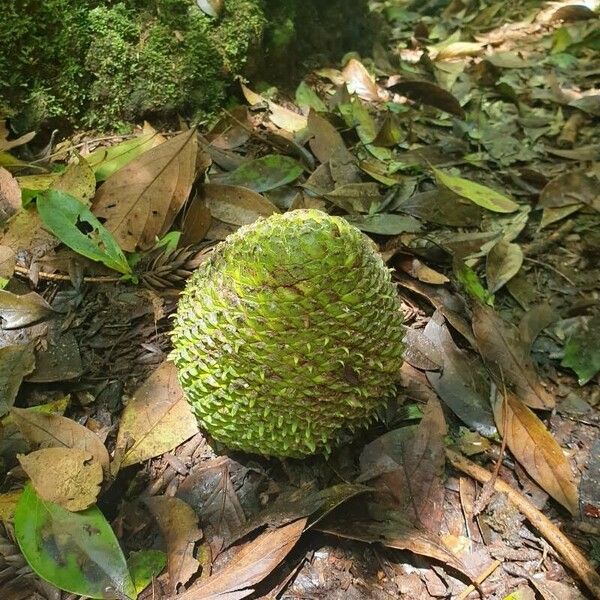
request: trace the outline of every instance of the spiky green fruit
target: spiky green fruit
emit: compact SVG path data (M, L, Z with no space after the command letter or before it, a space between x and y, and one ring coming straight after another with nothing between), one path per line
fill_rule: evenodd
M212 256L192 275L179 301L172 337L174 348L172 355L185 393L204 429L228 447L266 455L300 457L319 452L328 452L343 430L353 430L369 423L394 392L402 361L403 331L399 302L389 272L369 239L344 219L313 210L298 210L264 219L239 229L218 246Z

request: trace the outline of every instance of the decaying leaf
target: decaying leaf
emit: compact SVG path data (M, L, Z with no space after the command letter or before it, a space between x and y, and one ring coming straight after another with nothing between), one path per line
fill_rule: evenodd
M18 212L21 208L21 190L17 181L8 170L0 166L0 225L5 222Z
M119 600L135 598L136 594L122 551L115 535L102 513L94 506L79 512L71 512L54 503L42 500L29 483L25 488L17 506L14 519L15 533L19 546L29 565L39 576L65 591L88 597Z
M124 251L132 252L137 248L150 249L158 239L168 231L178 213L187 199L196 176L196 159L198 148L198 140L195 129L191 129L149 150L112 174L100 187L95 197L92 208L95 215L105 219L104 225L112 234Z
M523 261L523 253L520 246L515 243L499 240L492 248L487 256L486 268L487 286L490 293L495 293L519 272Z
M97 434L75 421L59 415L35 411L30 409L12 408L11 413L12 417L27 441L43 448L60 447L80 449L93 456L107 473L108 472L109 460L108 451Z
M4 416L13 405L20 387L22 381L25 376L32 372L35 366L34 348L34 344L32 342L25 344L20 344L8 345L0 348L0 417Z
M498 393L494 403L494 414L497 426L512 453L534 480L550 495L574 515L578 514L578 493L571 467L559 445L541 421L515 394L508 392L504 398Z
M117 438L116 448L123 467L143 461L171 450L199 431L196 418L184 396L177 378L177 372L173 363L164 361L137 390L123 412Z
M235 595L236 599L252 593L252 587L270 574L273 570L287 555L299 539L306 525L306 517L293 522L280 528L265 532L252 541L243 546L230 562L215 574L205 581L193 586L189 590L177 597L177 600L219 600L228 593L239 591L247 592L242 595Z
M27 455L18 455L19 462L31 480L33 486L39 497L46 501L54 502L68 510L73 511L83 510L95 503L103 478L102 466L89 452L77 448L57 447L39 449Z
M91 167L84 158L80 157L77 162L69 164L65 170L52 184L52 189L69 194L88 204L88 202L94 196L96 188L96 178Z
M360 457L361 475L358 481L367 481L384 495L392 505L405 515L412 522L420 525L430 531L438 532L443 515L444 495L443 473L445 464L443 439L446 434L446 425L442 409L437 399L431 398L424 410L424 415L419 425L406 427L386 433L364 448Z
M32 292L22 295L17 295L5 290L0 290L0 316L3 320L3 327L6 329L16 329L30 325L48 317L53 313L53 309L39 294Z
M202 531L197 527L198 518L193 509L181 499L167 496L156 496L145 499L146 503L157 522L161 532L167 543L167 559L170 589L171 593L176 593L179 586L186 584L193 575L197 572L200 565L194 556L194 545L202 536Z
M505 321L491 309L480 305L475 305L472 320L473 330L479 351L491 372L495 374L497 385L502 386L504 382L528 406L535 409L550 409L554 407L555 401L553 397L544 387L529 354L529 348L522 340L516 327Z

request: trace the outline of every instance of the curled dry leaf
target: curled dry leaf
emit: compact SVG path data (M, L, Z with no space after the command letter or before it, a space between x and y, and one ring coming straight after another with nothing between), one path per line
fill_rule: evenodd
M97 192L92 208L95 215L105 219L104 225L112 234L123 250L133 252L137 247L146 250L152 247L157 239L167 232L188 197L196 175L196 162L198 147L198 140L195 129L191 129L149 150L114 173L104 182Z
M498 393L494 403L494 414L497 426L506 441L508 448L529 474L544 490L574 515L578 514L578 493L571 467L559 445L538 417L514 394L509 392L504 398Z
M212 217L233 225L247 225L252 223L260 217L266 217L280 212L276 206L259 193L244 187L214 183L201 185L199 192L199 198L203 200Z
M23 379L27 375L32 372L35 366L34 347L34 343L30 342L26 344L20 344L8 345L0 348L0 417L4 416L13 405Z
M47 317L53 313L53 309L39 294L32 292L22 295L17 295L5 290L0 290L0 316L3 320L3 327L6 329L16 329L30 325Z
M44 500L56 503L70 511L78 511L83 510L95 503L103 478L103 472L102 467L89 452L77 448L53 447L38 450L27 455L18 455L19 462L29 477L38 495Z
M472 326L478 348L488 367L495 376L497 385L502 386L504 381L526 405L532 408L549 410L553 408L555 404L554 398L544 387L529 354L529 346L522 340L516 327L505 321L491 309L476 303L473 310Z
M486 267L487 285L489 293L495 293L519 272L523 262L523 253L521 247L515 243L500 240L492 248L487 256Z
M123 413L116 443L116 453L121 461L119 466L126 466L143 461L171 450L199 431L196 419L184 396L178 380L175 365L165 360L136 391Z
M21 191L17 181L8 170L0 166L0 224L4 223L21 209Z
M167 545L167 559L170 589L171 593L176 593L179 586L186 584L193 575L197 572L200 565L194 556L194 545L202 536L202 532L197 526L198 518L193 509L185 502L178 498L166 496L148 497L145 502L156 520Z
M361 98L368 101L381 101L379 88L363 64L356 59L351 59L344 68L342 72L342 76L347 86L350 93L355 93Z
M13 407L11 414L16 424L27 441L31 443L45 448L54 447L76 448L91 454L102 467L104 471L108 473L109 459L108 451L97 434L77 422L62 416Z
M251 587L267 577L287 555L298 541L306 525L307 519L303 518L277 529L267 531L242 547L227 565L205 581L193 586L186 592L170 600L219 600L227 594L243 590L248 596L253 591ZM235 597L240 598L245 597L240 595Z

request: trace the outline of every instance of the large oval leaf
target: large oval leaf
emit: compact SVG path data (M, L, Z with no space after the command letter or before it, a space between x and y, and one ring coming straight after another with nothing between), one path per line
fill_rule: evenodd
M135 588L130 576L125 559L115 535L102 513L94 506L77 513L71 512L51 502L43 501L36 493L31 485L27 485L17 505L14 518L15 534L21 550L30 566L39 576L65 591L98 599L136 598Z

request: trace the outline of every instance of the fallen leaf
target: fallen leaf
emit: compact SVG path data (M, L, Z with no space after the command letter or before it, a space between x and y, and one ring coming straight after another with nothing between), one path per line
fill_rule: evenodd
M542 422L515 394L509 392L503 397L498 393L493 405L494 415L498 429L511 452L532 478L550 495L574 515L578 515L578 492L572 470L561 448Z
M579 384L583 385L589 382L600 370L600 314L588 319L584 320L574 333L569 339L565 346L564 355L561 366L571 368L577 374Z
M309 141L309 145L311 150L318 160L322 163L328 162L336 150L350 154L346 147L341 135L333 125L326 119L318 114L312 109L308 115L307 122L308 130L313 136Z
M198 140L195 129L191 129L149 150L112 174L101 186L96 194L92 207L94 214L98 217L105 219L104 225L112 234L122 249L131 253L137 248L147 250L155 244L156 240L168 231L178 213L187 199L196 176L196 159L198 148Z
M97 434L75 421L59 415L35 411L30 409L12 408L11 415L22 434L31 443L42 448L61 447L78 449L92 455L101 466L107 474L109 465L109 456L106 448Z
M558 581L554 581L546 578L542 579L538 576L533 576L529 578L529 580L540 594L543 600L586 600L586 597L576 588L571 585Z
M353 58L347 63L342 72L342 76L347 86L350 93L355 93L361 98L368 101L381 101L379 92L379 88L363 64L358 60Z
M196 418L184 396L177 377L177 370L173 363L165 360L136 391L124 410L117 436L116 449L121 458L120 466L124 467L143 461L171 450L199 431Z
M418 426L403 427L387 433L365 446L360 456L361 474L358 481L368 482L379 490L379 500L382 495L388 498L388 502L406 516L408 520L433 532L438 532L442 522L445 491L443 480L445 460L444 447L444 440L447 430L443 412L438 400L432 397L425 408L423 417Z
M8 246L4 245L0 245L0 278L9 279L13 276L15 268L16 262L16 254L14 250Z
M164 552L154 549L148 549L130 553L127 562L128 568L137 594L140 594L162 572L167 563L167 558Z
M433 83L426 81L414 81L402 81L395 84L388 89L394 92L404 96L415 102L427 105L464 119L466 115L459 102L453 94Z
M8 345L0 348L0 417L4 416L13 405L24 377L33 371L35 366L34 349L34 343L31 342L26 344L20 344Z
M30 325L47 317L54 312L50 305L39 295L34 292L22 295L17 295L5 290L0 290L0 316L4 321L2 326L6 329L15 329L24 327Z
M6 123L4 118L0 118L0 151L6 151L18 146L23 145L31 141L35 137L36 133L34 132L29 132L13 140L8 140L9 135L9 131L7 128Z
M306 525L307 519L303 518L277 529L267 531L242 547L232 560L220 570L205 581L193 586L189 590L178 596L176 600L222 600L222 596L240 590L251 593L251 587L267 577L287 555L298 541ZM239 599L244 596L234 596Z
M426 375L429 382L447 406L466 424L485 437L494 437L496 433L493 416L489 404L490 384L485 371L478 357L468 354L458 348L444 323L441 313L436 311L425 327L424 334L433 344L437 351L434 357L437 361L440 351L443 363L439 371L427 371Z
M22 205L21 198L21 190L17 181L8 170L0 166L0 224L4 223L14 215L21 210Z
M88 201L92 199L96 190L96 180L93 169L82 156L77 162L69 164L65 170L52 184L52 189L59 191L64 192L73 196L89 205Z
M486 273L487 285L489 292L493 294L500 289L519 272L523 262L523 253L521 248L518 244L499 240L492 248L488 254L486 261Z
M519 210L519 205L504 195L488 187L463 178L447 174L442 171L432 167L432 169L439 184L446 187L458 195L471 201L480 206L494 212L505 213L509 213Z
M244 187L257 192L263 192L283 186L296 180L303 171L303 167L295 160L287 156L271 154L244 163L233 171L213 178L217 183Z
M113 531L101 512L94 506L80 512L71 512L54 503L42 500L29 483L25 488L17 506L14 519L15 535L20 548L30 567L42 578L63 590L78 595L95 598L113 599L136 598L136 593L121 549Z
M502 386L504 382L528 406L535 409L549 410L555 406L555 399L543 386L529 354L529 347L524 344L516 327L505 321L496 313L492 309L476 304L473 310L472 326L478 349L491 372L495 375L497 385Z
M311 86L308 85L305 81L301 81L296 90L295 95L296 104L300 107L310 108L314 111L323 112L327 110L326 106Z
M289 132L294 133L307 127L307 118L304 116L279 105L273 101L267 100L260 95L252 91L243 84L241 84L242 91L246 99L250 105L264 104L270 109L270 119L276 126Z
M156 496L145 499L145 503L156 520L167 545L167 558L170 592L176 593L180 585L185 585L193 575L197 572L200 565L194 556L195 543L203 536L202 532L197 526L198 518L193 509L185 502L178 498L166 496Z
M0 522L8 523L13 521L16 507L22 494L22 490L13 490L8 492L0 493Z
M598 193L598 179L592 176L588 176L584 170L577 170L562 174L549 181L543 189L540 194L538 206L545 208L558 208L583 203L591 207L600 212L600 196Z
M54 447L37 450L26 455L18 455L19 462L31 480L33 486L39 497L44 500L56 503L69 511L81 511L94 504L98 495L103 478L103 472L102 467L89 452L76 448Z
M252 131L252 125L249 119L248 108L245 106L237 106L223 116L211 129L205 136L212 146L220 149L229 150L239 147L247 141L250 137L250 131Z
M252 223L260 217L266 217L280 212L275 205L258 193L248 188L218 183L202 184L199 189L199 196L205 204L213 217L221 221L235 225L247 225Z

